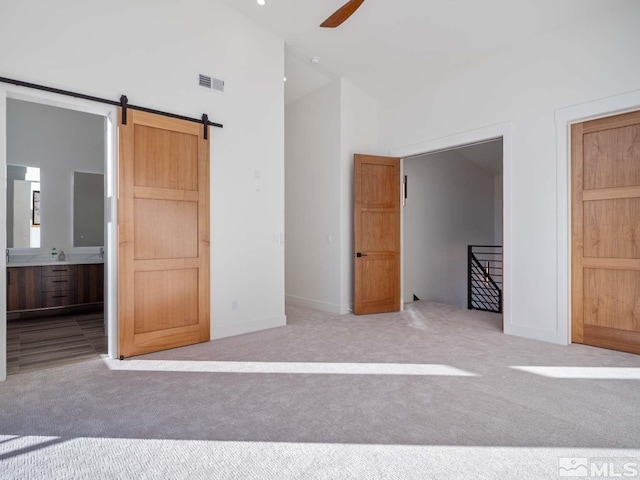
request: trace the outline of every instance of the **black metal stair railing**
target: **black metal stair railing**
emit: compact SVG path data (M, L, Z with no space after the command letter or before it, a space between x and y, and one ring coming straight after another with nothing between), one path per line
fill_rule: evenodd
M478 245L468 245L468 309L473 309L498 313L502 313L503 267L503 253L502 246Z

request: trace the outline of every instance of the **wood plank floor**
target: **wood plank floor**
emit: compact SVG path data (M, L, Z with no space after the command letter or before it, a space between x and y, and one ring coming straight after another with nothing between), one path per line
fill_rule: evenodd
M7 374L13 374L48 368L95 358L100 355L107 353L107 338L104 332L104 316L103 312L94 313L13 320L8 321L7 330Z

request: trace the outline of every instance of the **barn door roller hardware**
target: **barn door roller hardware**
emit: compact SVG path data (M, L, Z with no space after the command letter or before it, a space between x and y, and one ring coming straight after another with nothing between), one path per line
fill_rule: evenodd
M4 77L0 77L0 82L33 89L82 99L114 106L118 106L122 108L122 123L126 125L128 109L136 110L197 123L202 123L204 128L203 136L206 140L208 137L208 127L211 126L219 128L223 128L222 124L209 121L207 113L200 118L195 118L183 116L171 113L129 104L126 96L122 95L119 102L98 97L83 94L71 91L54 88Z

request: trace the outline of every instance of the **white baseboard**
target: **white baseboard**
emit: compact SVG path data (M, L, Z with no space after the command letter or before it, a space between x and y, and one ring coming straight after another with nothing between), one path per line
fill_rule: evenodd
M260 331L278 327L286 326L286 315L276 316L238 324L212 327L211 332L211 340L213 340Z
M505 323L504 328L504 334L542 341L562 345L567 345L566 341L561 334L557 331L534 328L518 325L510 325Z
M341 305L340 308L340 315L344 315L349 314L353 312L353 304L348 304L350 305Z
M285 295L285 303L296 306L304 307L322 311L334 314L342 315L350 313L352 310L352 305L338 305L312 299L290 295Z

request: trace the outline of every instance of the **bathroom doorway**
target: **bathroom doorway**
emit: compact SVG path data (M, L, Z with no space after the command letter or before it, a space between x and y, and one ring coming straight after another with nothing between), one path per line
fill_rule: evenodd
M6 133L5 156L7 188L4 197L6 269L5 307L0 324L0 339L2 354L0 361L0 376L80 361L113 353L111 343L117 338L113 321L115 296L115 259L112 239L114 220L110 214L114 209L115 136L112 124L116 113L115 108L91 105L81 100L58 99L54 93L37 96L11 88L0 92L2 116L0 126Z

